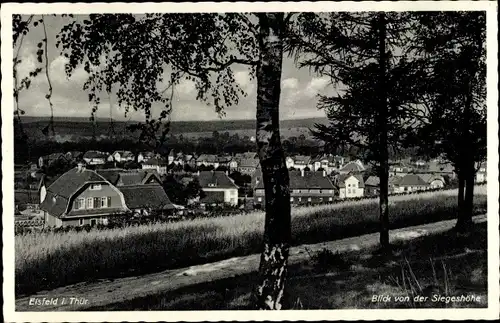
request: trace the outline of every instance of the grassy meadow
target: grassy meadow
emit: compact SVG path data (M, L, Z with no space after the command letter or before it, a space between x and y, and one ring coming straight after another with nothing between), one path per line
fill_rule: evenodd
M484 308L488 306L487 269L487 222L472 225L471 233L461 237L452 231L437 233L394 244L392 254L388 255L379 254L375 249L364 249L342 253L335 253L325 249L311 254L301 262L290 265L283 302L284 308L296 310L307 309L376 309L459 308ZM154 310L158 311L185 310L252 310L252 294L257 278L254 272L233 277L186 286L182 288L130 299L110 305L92 307L84 310L93 311L121 311ZM459 302L447 301L446 297L460 297L461 295L477 297L473 300ZM384 301L373 301L373 295L387 295L391 298ZM445 297L438 302L434 295Z
M50 232L19 235L15 237L15 284L17 297L43 290L99 279L132 276L215 261L260 252L264 222L264 215L261 211L249 214L214 218L203 218L173 223L161 223L101 231L56 233ZM310 207L296 208L292 210L292 244L296 245L334 240L378 231L378 204L376 199L360 201ZM455 218L457 213L456 190L401 196L395 196L390 198L390 221L391 229ZM485 213L487 205L485 187L477 187L475 199L475 214Z

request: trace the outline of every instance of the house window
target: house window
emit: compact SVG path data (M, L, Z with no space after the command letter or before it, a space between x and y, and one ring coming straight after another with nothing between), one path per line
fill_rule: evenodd
M352 193L351 192L351 189L348 189L348 194Z
M89 209L90 209L94 208L93 201L94 203L94 199L92 198L87 198L86 208Z
M290 202L294 202L294 198L292 196L290 199Z
M311 197L309 197L308 200L308 202L311 202Z
M331 197L329 197L329 201L333 201L333 198Z
M84 219L79 219L79 225L82 226L84 225Z
M300 198L299 196L298 201L301 202L301 197Z
M84 209L85 207L85 199L83 198L78 198L75 202L75 209Z
M101 184L91 184L90 186L90 190L101 190Z
M319 200L321 203L323 201L323 197L320 197Z
M258 197L258 202L262 202L262 198L260 197Z
M90 221L90 225L93 226L95 226L97 224L97 220L95 219L91 219Z
M208 187L215 187L216 186L215 183L210 183L209 182Z
M101 197L100 201L100 205L103 209L104 208L108 207L108 198L106 197Z
M94 208L100 208L101 206L101 199L99 197L95 197L93 203Z

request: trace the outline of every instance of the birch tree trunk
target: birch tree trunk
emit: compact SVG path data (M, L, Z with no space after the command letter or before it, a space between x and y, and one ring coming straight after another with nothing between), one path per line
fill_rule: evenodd
M459 225L460 220L461 222L462 216L461 214L464 210L465 192L465 180L464 171L462 170L458 170L458 213L457 220L458 218L457 224L457 228Z
M459 210L456 228L457 231L463 233L467 232L470 228L472 224L473 203L474 187L475 168L473 159L470 158L466 165L464 172L465 190L465 194L462 190L463 197L464 195L461 205L459 205Z
M379 206L380 236L380 244L382 249L386 249L389 248L389 233L388 186L389 173L388 156L388 136L387 121L388 115L387 96L385 84L386 80L386 20L385 13L381 12L379 15L379 62L380 69L379 80L379 95L378 118L377 122L379 127L379 140L378 144L379 162L379 173L380 183Z
M284 13L263 13L258 15L260 28L259 35L260 61L257 67L257 87L256 138L265 191L265 215L264 244L259 266L259 279L255 294L257 309L279 310L283 307L282 302L284 291L291 234L291 213L289 183L289 176L280 139L279 122L279 107L283 50L282 34L284 26Z

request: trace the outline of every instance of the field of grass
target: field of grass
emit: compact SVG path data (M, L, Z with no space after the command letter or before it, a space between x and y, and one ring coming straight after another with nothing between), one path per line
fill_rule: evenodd
M249 214L215 218L205 218L173 223L162 223L111 230L85 232L51 233L40 233L15 236L15 281L17 297L38 291L103 278L114 278L137 275L210 262L228 258L256 253L260 252L264 218L262 211ZM292 211L292 245L328 241L378 231L378 208L376 199L320 206L297 208ZM457 211L455 191L448 191L391 197L390 208L391 229L455 218ZM486 213L486 196L482 189L476 189L475 206L475 214Z
M283 303L285 309L353 309L436 308L484 308L488 306L487 271L487 228L485 222L473 225L471 233L465 236L458 236L453 230L421 237L408 241L396 243L391 255L383 255L372 249L365 249L343 253L334 253L327 249L312 254L305 261L290 265ZM255 272L239 276L201 283L170 291L143 297L138 297L111 305L85 309L90 311L181 310L252 310L252 294L257 278ZM383 301L374 301L373 296L387 296ZM451 297L460 298L463 294L466 298L461 301L451 301Z

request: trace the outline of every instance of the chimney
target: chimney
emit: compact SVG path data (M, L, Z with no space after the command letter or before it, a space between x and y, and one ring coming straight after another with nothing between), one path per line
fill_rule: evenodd
M322 173L323 173L323 177L326 177L326 170L323 170Z
M304 169L305 168L301 168L300 170L302 178L303 177L304 177L305 172Z

